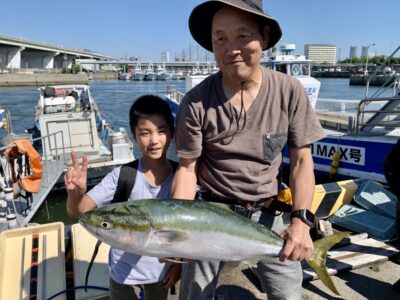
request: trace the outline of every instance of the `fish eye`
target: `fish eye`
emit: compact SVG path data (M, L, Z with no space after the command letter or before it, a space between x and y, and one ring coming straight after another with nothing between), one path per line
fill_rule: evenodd
M102 227L100 228L106 229L110 229L111 228L111 224L108 222L101 222L100 226Z

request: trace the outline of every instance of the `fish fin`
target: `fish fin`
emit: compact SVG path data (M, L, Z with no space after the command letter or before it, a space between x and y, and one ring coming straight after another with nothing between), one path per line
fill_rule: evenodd
M171 257L173 258L161 258L158 260L163 261L164 261L173 263L184 264L188 262L188 261L183 259L177 258Z
M230 210L231 212L232 208L231 210L231 205L225 203L213 202L208 202L209 204L219 207L223 209Z
M265 257L261 257L259 258L254 258L250 260L246 260L245 263L250 267L257 267L258 262L261 260L267 258Z
M154 236L164 243L169 244L174 242L178 242L186 240L189 238L189 233L182 231L166 230L162 230L160 231L156 231L154 232Z
M310 266L319 277L322 282L335 294L340 295L330 276L327 271L325 263L326 263L326 258L328 250L334 245L340 242L344 238L350 235L350 232L340 232L335 234L316 241L314 243L314 251L310 258L306 260Z

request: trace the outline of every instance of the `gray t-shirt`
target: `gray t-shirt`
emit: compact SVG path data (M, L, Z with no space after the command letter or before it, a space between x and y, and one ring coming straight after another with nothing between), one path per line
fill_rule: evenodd
M111 247L109 255L109 263L110 275L117 283L130 285L145 284L158 282L162 280L168 268L164 263L160 263L158 258L152 257L142 256ZM166 180L159 186L153 186L148 183L144 176L142 168L141 162L139 161L134 187L128 201L132 201L140 199L163 198L168 198L170 195L170 189L173 177L172 169ZM116 189L121 168L119 166L105 176L101 182L90 190L87 194L92 198L98 207L102 207L111 203Z
M272 71L262 67L262 82L260 90L255 100L246 113L246 122L243 131L244 116L237 122L238 113L229 102L223 91L220 72L209 77L199 84L186 94L180 105L177 117L175 136L177 155L182 158L198 158L198 177L200 185L218 195L223 197L254 201L275 195L278 191L278 182L277 178L282 160L281 151L286 143L291 147L301 147L312 143L322 138L325 134L310 104L304 88L298 80L282 73Z

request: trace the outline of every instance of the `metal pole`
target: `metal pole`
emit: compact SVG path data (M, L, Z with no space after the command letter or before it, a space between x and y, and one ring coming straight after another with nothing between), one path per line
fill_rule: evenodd
M372 44L371 44L367 46L366 57L366 62L365 66L364 75L367 76L368 74L368 60L369 54L368 56L369 48L369 47L374 46L375 46L375 43L374 43Z

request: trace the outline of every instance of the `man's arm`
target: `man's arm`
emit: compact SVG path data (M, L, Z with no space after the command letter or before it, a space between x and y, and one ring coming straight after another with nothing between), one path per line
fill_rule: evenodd
M196 192L197 177L196 174L196 167L197 159L189 159L181 158L181 159L173 180L171 190L171 194L172 198L193 200L195 198Z
M315 188L314 167L310 148L308 145L300 148L294 148L290 149L290 177L289 181L292 194L293 204L293 210L304 209L310 209L313 198L314 188ZM280 259L283 261L287 259L292 260L302 260L308 258L311 254L313 250L313 244L309 232L310 227L298 218L294 218L290 221L292 222L286 233L286 242L281 254Z

